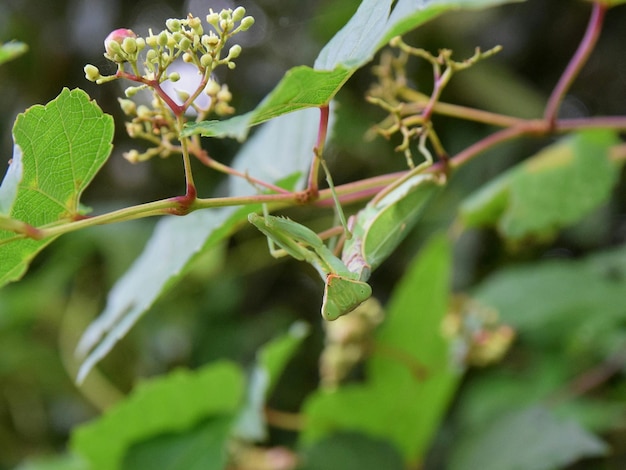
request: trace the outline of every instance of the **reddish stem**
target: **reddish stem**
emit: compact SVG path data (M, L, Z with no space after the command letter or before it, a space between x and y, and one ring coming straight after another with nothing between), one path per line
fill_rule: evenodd
M319 191L318 181L319 175L320 159L323 152L327 134L329 118L329 105L320 106L320 117L317 140L314 150L314 157L311 164L307 188L307 192L310 196L310 198L315 199L318 197Z
M555 126L558 111L564 97L589 57L596 44L601 31L606 11L608 7L597 0L593 5L592 13L584 36L577 50L571 59L567 67L552 93L549 99L544 115L544 119L553 127Z

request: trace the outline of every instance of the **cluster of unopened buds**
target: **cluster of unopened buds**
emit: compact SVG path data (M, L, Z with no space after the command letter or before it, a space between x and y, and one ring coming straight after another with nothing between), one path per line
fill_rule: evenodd
M211 113L221 116L232 114L234 110L230 104L232 97L227 85L218 83L212 75L217 67L225 66L233 70L236 65L234 61L241 53L241 45L235 44L225 51L227 42L233 35L249 29L254 23L254 17L246 16L246 11L242 6L235 9L225 9L217 13L210 9L206 19L210 30L206 33L201 19L190 14L186 19L168 19L164 30L156 34L151 29L145 38L139 37L130 29L118 29L109 34L105 40L105 57L117 65L117 72L112 75L102 75L98 68L90 64L84 67L86 78L98 84L122 78L136 83L125 90L126 98L131 98L138 92L145 89L151 90L153 95L150 105L137 105L129 99L120 100L123 112L132 119L126 126L129 136L142 138L154 143L156 147L142 154L134 151L124 155L131 161L144 160L156 155L166 156L177 149L172 142L177 139L182 125L180 119L190 108L194 110L199 121ZM177 82L181 79L180 72L169 67L177 61L193 65L199 77L197 86L192 90L174 90L178 100L168 94L162 85L166 81ZM202 94L208 95L208 105L201 107L198 103Z

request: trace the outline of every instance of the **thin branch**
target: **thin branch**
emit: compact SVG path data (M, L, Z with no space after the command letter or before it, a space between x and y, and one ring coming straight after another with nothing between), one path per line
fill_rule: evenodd
M595 1L593 5L592 13L584 36L578 48L556 86L551 95L545 110L544 119L554 126L561 103L582 68L585 64L596 44L601 30L605 14L608 7L600 1Z

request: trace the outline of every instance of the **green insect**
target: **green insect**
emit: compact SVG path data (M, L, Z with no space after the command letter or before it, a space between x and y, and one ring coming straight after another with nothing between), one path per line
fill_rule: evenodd
M253 224L273 242L294 258L307 262L315 268L325 282L324 294L321 312L324 319L333 320L350 312L372 295L372 289L367 283L372 271L378 267L396 248L417 221L422 210L428 200L445 181L443 176L430 173L413 172L383 191L350 220L349 225L353 236L346 240L342 254L342 260L335 256L317 235L308 228L288 219L267 215L262 216L255 213L249 214L249 221Z

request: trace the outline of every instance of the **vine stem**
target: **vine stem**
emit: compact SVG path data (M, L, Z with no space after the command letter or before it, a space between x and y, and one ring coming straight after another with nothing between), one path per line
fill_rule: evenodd
M550 97L544 113L544 118L550 125L554 126L560 106L567 92L585 64L596 44L602 28L604 18L608 7L603 3L599 1L594 1L592 9L592 13L584 36L578 48L569 63L552 93Z

